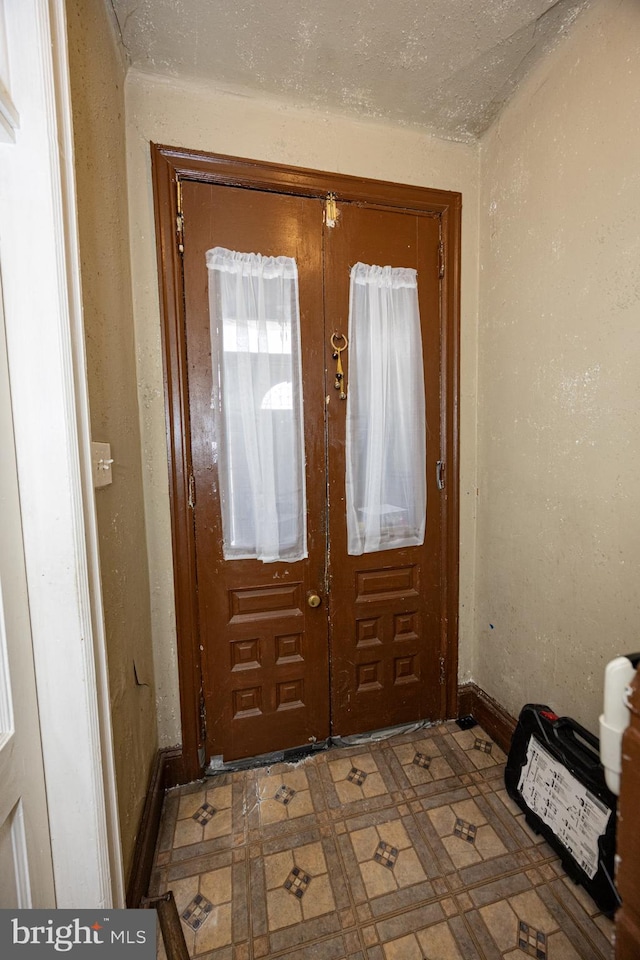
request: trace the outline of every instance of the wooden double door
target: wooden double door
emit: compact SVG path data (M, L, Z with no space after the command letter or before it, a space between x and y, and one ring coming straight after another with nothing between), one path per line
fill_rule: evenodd
M182 642L181 679L183 718L199 700L198 742L207 763L213 756L225 762L413 721L443 718L455 703L455 630L450 631L452 603L456 603L455 544L453 457L445 480L445 461L455 438L455 419L450 397L455 361L446 313L452 306L446 288L443 204L431 206L421 190L422 209L406 203L339 197L347 177L337 185L337 217L328 216L324 189L311 196L305 183L273 183L274 171L262 167L265 182L237 183L238 179L196 157L196 169L185 170L186 158L157 147L156 194L166 312L167 258L162 239L182 247L174 262L173 288L184 300L166 337L168 373L181 364L182 391L169 392L169 430L174 466L179 452L185 468L181 484L172 472L178 627L193 632L191 646ZM224 559L218 464L219 443L212 411L218 383L211 341L206 251L217 246L240 252L295 259L298 271L306 475L307 558L292 563ZM345 504L345 402L333 385L336 367L330 336L348 332L350 268L356 263L417 269L422 338L427 426L427 518L424 545L349 556ZM178 238L172 237L164 206L170 206L172 179L179 180L177 195ZM180 450L176 450L176 402L181 399ZM347 393L349 381L348 348L342 355ZM355 181L350 186L371 189L372 181ZM185 563L192 570L185 585ZM220 158L218 164L243 163Z

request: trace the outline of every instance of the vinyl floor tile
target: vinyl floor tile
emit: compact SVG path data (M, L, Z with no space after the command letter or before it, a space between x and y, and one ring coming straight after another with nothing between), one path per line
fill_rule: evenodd
M466 731L449 722L402 732L377 742L319 752L303 762L221 774L167 792L149 894L174 893L190 957L196 960L474 960L613 960L613 925L582 889L567 879L554 851L526 825L523 814L504 791L504 753L478 725ZM163 943L158 940L158 959L167 960Z

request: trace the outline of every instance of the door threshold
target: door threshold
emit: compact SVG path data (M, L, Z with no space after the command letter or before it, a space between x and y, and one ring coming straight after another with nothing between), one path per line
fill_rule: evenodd
M288 749L225 762L222 756L215 756L211 758L209 765L204 772L205 777L217 776L221 773L236 772L259 767L265 767L280 763L289 763L294 764L305 761L308 757L322 751L329 749L332 744L331 738L325 740Z
M330 739L331 746L344 748L362 745L385 740L404 734L416 732L421 729L430 727L442 722L442 721L423 720L375 730L360 734L356 734L343 737L339 736L335 736Z
M288 749L225 762L222 756L212 757L204 773L204 777L212 777L222 773L237 772L254 768L271 766L277 763L285 763L296 764L319 752L334 748L347 748L384 740L407 733L412 733L438 724L443 721L425 720L342 737L336 735L325 740Z

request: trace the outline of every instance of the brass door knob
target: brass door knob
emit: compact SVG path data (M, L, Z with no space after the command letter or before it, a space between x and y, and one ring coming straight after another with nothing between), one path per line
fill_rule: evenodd
M307 600L309 607L314 608L318 608L321 604L321 597L317 593L313 593L308 594Z

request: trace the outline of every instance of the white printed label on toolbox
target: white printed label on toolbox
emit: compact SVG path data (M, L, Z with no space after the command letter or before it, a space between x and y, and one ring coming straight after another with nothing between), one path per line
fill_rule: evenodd
M562 766L535 738L531 736L527 751L527 760L520 777L518 789L529 809L547 824L586 874L592 879L598 871L598 838L604 834L612 812Z

